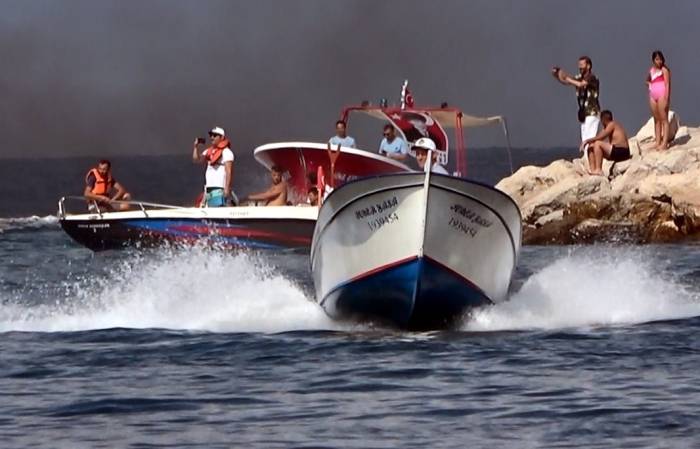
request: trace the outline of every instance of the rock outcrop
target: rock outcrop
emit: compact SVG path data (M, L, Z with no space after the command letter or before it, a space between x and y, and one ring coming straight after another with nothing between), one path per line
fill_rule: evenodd
M636 243L667 242L700 237L700 127L682 127L674 116L675 137L669 150L653 152L653 122L647 123L629 142L633 158L627 161L616 163L604 161L603 169L607 176L589 176L586 170L587 162L581 158L572 161L558 160L545 167L524 166L511 176L500 181L496 187L510 195L519 205L523 218L523 240L525 244L565 244L604 241L620 241Z

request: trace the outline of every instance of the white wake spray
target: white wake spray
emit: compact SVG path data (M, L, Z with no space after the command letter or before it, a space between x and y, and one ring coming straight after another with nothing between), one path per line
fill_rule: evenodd
M220 332L277 332L301 330L333 329L337 327L324 313L318 305L306 298L301 288L280 274L276 274L255 257L242 254L233 255L222 252L192 249L184 251L162 251L156 259L149 257L131 259L112 270L106 278L84 279L66 287L66 297L53 304L27 305L21 299L0 304L0 331L71 331L101 329L118 327L131 328L163 328L179 330L198 330Z
M94 276L67 282L62 293L50 303L45 292L37 300L17 294L0 302L0 331L76 331L115 328L159 328L219 332L282 332L298 330L366 330L367 327L341 325L328 318L319 306L308 298L301 287L254 256L193 248L185 250L165 250L150 254L131 257L112 268L106 276ZM575 328L629 324L700 316L700 297L696 288L692 289L669 277L670 269L658 265L658 260L644 251L611 247L594 247L564 256L532 275L507 302L476 311L462 329L468 331L488 331ZM300 256L297 263L305 263L305 258Z
M29 217L6 218L0 218L0 233L13 230L30 229L36 229L46 227L52 228L57 226L58 222L58 218L55 216L46 216L42 217L38 216L27 216Z
M529 278L518 292L506 302L475 312L471 320L464 325L464 330L483 331L569 328L629 324L700 316L700 298L697 292L669 277L667 271L645 251L628 248L594 247L576 252L557 260Z

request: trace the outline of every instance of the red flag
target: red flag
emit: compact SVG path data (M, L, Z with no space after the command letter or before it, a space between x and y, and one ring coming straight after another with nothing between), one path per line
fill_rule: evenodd
M408 87L406 87L405 92L405 99L404 103L406 108L413 108L414 104L414 100L412 95Z
M405 80L402 86L401 93L401 109L403 110L407 108L413 108L414 104L413 96L408 88L408 80Z

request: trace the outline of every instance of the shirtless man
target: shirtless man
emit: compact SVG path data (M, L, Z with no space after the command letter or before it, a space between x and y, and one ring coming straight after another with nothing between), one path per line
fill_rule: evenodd
M594 175L603 175L602 166L603 159L611 160L617 162L626 160L631 158L628 141L628 137L624 129L618 122L614 121L611 111L606 110L601 113L601 118L603 129L599 134L582 142L580 149L583 152L587 144L588 148L589 174Z
M266 201L265 206L283 206L287 204L287 183L283 178L281 169L274 165L270 170L272 184L269 189L260 193L249 195L245 200L256 201Z

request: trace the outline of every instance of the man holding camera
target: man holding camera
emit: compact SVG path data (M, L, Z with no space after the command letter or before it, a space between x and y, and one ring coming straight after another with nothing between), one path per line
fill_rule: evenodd
M207 166L205 174L205 190L203 199L200 207L221 207L226 206L231 202L236 203L235 198L232 194L231 184L232 186L234 154L230 148L230 141L226 138L224 129L220 127L215 127L208 133L212 144L200 154L199 150L205 143L205 138L197 138L194 142L192 157L193 163L206 163Z
M596 136L600 122L599 89L599 81L592 71L592 60L587 56L581 56L578 61L579 74L573 77L557 67L552 67L552 74L556 80L565 85L573 86L575 88L578 106L578 119L581 125L581 142L585 141ZM583 148L584 154L587 148Z

